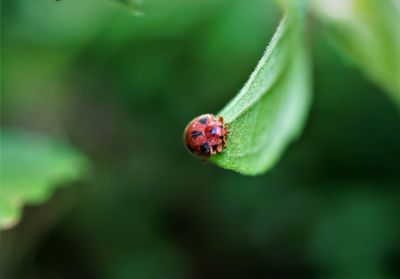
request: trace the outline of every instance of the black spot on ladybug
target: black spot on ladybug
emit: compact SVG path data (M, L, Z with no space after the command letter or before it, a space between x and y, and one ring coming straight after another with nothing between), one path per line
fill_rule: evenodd
M225 137L222 135L218 138L223 139Z
M195 139L199 136L203 134L202 133L201 131L192 131L191 137L194 139Z
M204 126L207 122L207 117L202 117L199 121L199 123L203 124Z
M200 151L205 154L210 154L211 150L209 145L207 143L203 143L205 144L200 145Z

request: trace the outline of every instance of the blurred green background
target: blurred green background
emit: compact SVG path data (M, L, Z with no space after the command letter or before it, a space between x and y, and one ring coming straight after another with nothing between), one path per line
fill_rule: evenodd
M42 205L25 207L22 219L18 225L1 233L0 254L1 278L349 278L400 278L400 119L398 110L385 94L339 56L325 38L320 26L313 17L309 18L307 34L312 51L314 70L314 100L306 127L301 138L288 149L280 162L269 172L259 177L246 177L192 158L182 144L182 131L189 120L202 113L219 111L238 91L247 79L272 35L282 14L274 2L266 0L168 0L144 0L139 14L121 4L108 0L2 0L2 82L1 127L28 129L64 139L89 157L90 167L82 180L56 190L50 200Z

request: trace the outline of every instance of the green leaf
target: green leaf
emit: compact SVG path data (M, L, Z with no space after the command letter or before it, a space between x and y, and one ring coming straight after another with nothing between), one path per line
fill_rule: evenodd
M1 164L0 169L1 173L0 182L0 229L10 228L17 223L20 217L23 205L27 203L34 204L38 204L43 202L49 198L54 189L62 183L78 179L84 170L87 163L85 157L72 147L58 140L41 135L14 130L6 130L1 132Z
M278 28L259 63L247 82L237 96L218 114L224 117L225 121L229 126L228 146L221 155L212 156L211 160L221 167L239 172L246 175L255 175L263 173L274 165L290 142L300 134L309 108L311 96L310 81L310 62L305 48L303 23L304 17L301 9L293 9L288 11Z
M400 106L400 34L399 30L400 22L400 5L398 1L392 0L313 0L311 6L313 11L324 25L326 32L342 55L347 58L352 63L360 68L370 79L387 91L390 97Z

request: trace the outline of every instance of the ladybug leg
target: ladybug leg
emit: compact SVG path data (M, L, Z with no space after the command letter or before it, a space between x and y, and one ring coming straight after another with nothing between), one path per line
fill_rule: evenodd
M222 143L223 142L224 147L227 147L227 143L226 136L230 134L229 130L228 129L228 125L226 124L224 124L224 133L225 131L224 136Z
M229 134L228 125L225 123L223 126L224 130L226 134Z

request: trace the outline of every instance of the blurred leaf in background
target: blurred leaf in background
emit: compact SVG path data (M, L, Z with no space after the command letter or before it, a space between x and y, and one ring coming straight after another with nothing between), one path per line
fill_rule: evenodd
M2 130L0 135L1 139L1 162L0 170L1 174L0 185L0 229L4 229L9 228L17 223L21 215L22 208L26 204L38 204L42 203L48 199L56 187L60 186L64 183L73 181L79 178L82 174L86 167L86 158L79 152L70 146L57 140L41 135L15 130Z
M400 2L396 0L312 0L312 10L318 18L326 27L326 33L333 43L341 53L361 70L373 81L386 90L392 99L400 106L400 34L399 30L400 22Z
M138 15L143 15L143 4L144 0L115 0L113 1L117 1L125 5L127 5L133 13L135 15L140 16Z

